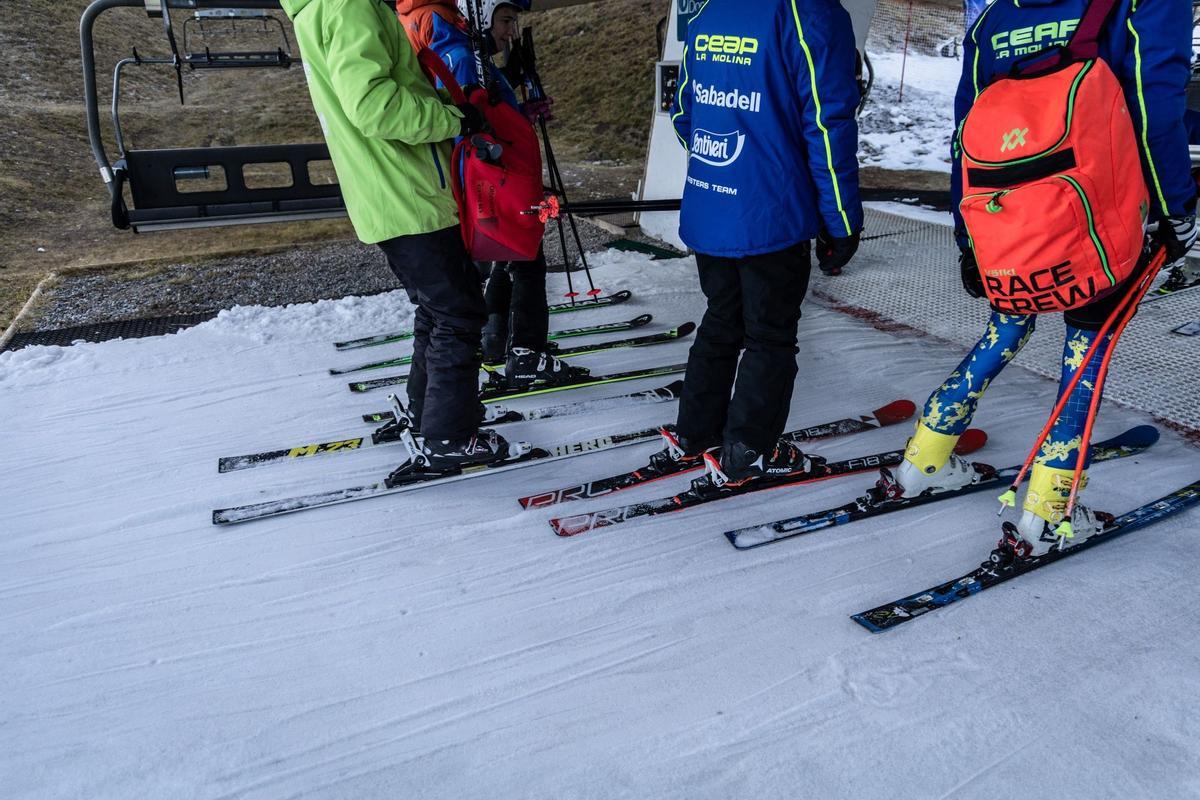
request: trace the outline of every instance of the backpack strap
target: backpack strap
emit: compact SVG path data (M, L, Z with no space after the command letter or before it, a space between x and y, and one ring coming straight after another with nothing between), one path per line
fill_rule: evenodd
M1030 55L1018 60L1010 70L1010 77L1036 77L1072 63L1098 58L1100 37L1119 0L1092 0L1087 5L1076 29L1065 46L1056 46Z
M423 48L417 53L419 64L433 83L435 78L448 90L454 103L459 104L468 102L466 95L453 74L443 60L429 48Z
M1073 61L1081 61L1094 59L1098 57L1100 35L1117 5L1117 0L1090 0L1082 17L1066 48L1068 57Z

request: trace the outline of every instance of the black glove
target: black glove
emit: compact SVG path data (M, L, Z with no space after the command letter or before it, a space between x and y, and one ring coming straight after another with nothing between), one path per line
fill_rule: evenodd
M461 127L460 136L464 137L487 130L487 121L481 110L476 106L470 103L460 103L455 106L463 114Z
M1153 236L1166 247L1166 265L1172 264L1185 256L1195 242L1197 237L1196 217L1193 215L1173 216L1159 222L1157 230Z
M856 232L850 236L841 238L831 236L828 232L823 229L818 233L815 246L815 250L820 270L827 275L840 275L844 266L849 262L858 249L860 238L860 233Z
M961 280L964 289L968 295L974 298L983 298L986 294L976 257L971 249L967 248L960 251L959 263Z

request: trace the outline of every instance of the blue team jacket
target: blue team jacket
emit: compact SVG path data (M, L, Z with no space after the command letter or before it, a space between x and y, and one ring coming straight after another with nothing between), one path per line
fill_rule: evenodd
M741 257L778 251L815 237L821 227L840 238L861 230L862 212L858 189L856 106L860 98L855 79L856 53L850 17L836 0L708 0L688 24L679 89L671 114L675 129L689 156L679 236L692 249L713 256Z
M480 83L477 73L475 57L467 34L459 27L437 15L433 15L433 32L429 48L445 62L462 87ZM500 87L500 98L520 111L521 105L511 85L489 58L486 63L493 80L497 81Z
M1151 219L1193 213L1196 187L1192 179L1184 115L1190 70L1192 21L1190 4L1181 0L1120 0L1102 35L1099 54L1121 82L1137 133L1139 152L1151 201ZM997 0L982 13L964 39L963 70L955 101L955 130L961 130L961 124L980 92L996 79L1006 76L1016 61L1051 44L1065 44L1083 12L1087 0ZM961 199L961 159L956 136L953 155L952 199L960 247L968 245L957 205Z

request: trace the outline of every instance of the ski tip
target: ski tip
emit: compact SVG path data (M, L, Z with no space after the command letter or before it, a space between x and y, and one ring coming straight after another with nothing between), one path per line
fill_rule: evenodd
M653 321L653 314L644 314L630 320L628 324L631 327L642 327L649 324Z
M874 411L873 416L884 426L896 424L909 420L915 415L917 408L915 403L909 400L901 399L888 404Z
M607 299L610 302L620 302L628 300L632 297L632 292L629 290L621 290L608 296ZM601 300L606 298L597 298Z
M212 524L216 526L223 525L228 523L223 510L213 510L211 516Z
M970 428L961 435L954 449L955 453L961 456L969 455L985 446L988 440L988 436L983 430L979 429Z
M684 323L676 328L676 332L677 338L683 338L692 334L696 328L696 323L690 321Z
M1131 428L1120 435L1112 439L1111 443L1134 447L1148 447L1157 443L1161 435L1159 429L1152 425L1142 425Z
M584 514L568 517L551 519L549 524L558 537L567 538L575 536L593 529L592 519L591 515Z

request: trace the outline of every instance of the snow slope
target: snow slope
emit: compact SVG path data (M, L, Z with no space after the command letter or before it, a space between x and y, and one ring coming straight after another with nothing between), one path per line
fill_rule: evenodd
M963 572L985 556L997 533L994 498L986 494L740 553L720 535L726 528L843 502L872 482L863 476L773 492L561 541L546 526L551 511L520 512L514 497L635 465L653 449L641 446L430 490L222 529L209 525L211 508L374 478L389 467L389 449L218 476L217 457L363 432L358 414L385 406L377 395L352 396L325 368L367 359L333 352L330 341L404 325L411 311L399 294L278 309L238 309L176 336L0 354L0 417L7 435L0 529L0 783L5 798L993 798L1200 797L1200 721L1194 702L1200 643L1185 627L1199 601L1197 515L1165 523L883 635L869 636L846 615ZM879 331L808 302L791 421L798 426L865 411L902 396L921 402L962 355L942 346ZM655 313L655 330L698 317L702 307L690 260L659 262L613 253L597 271L606 290L635 289L636 303L554 320L556 327ZM1015 368L994 385L977 421L993 438L977 458L1005 465L1019 460L1051 403L1052 383ZM1117 511L1199 478L1195 449L1167 432L1141 462L1098 465L1088 496ZM670 420L672 405L506 427L509 435L549 442ZM897 448L909 432L906 426L826 443L818 451L835 458ZM597 370L670 363L687 352L684 344L588 358ZM1149 420L1124 409L1107 408L1098 437ZM627 493L630 498L659 496L679 483Z
M894 170L923 170L950 172L951 139L954 129L954 98L962 68L962 60L911 52L906 56L899 52L870 53L875 72L875 82L870 99L859 119L860 141L860 164ZM903 77L903 94L899 91Z

